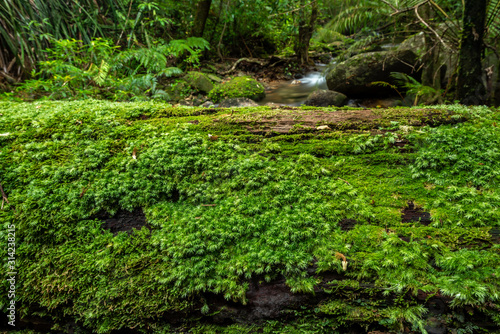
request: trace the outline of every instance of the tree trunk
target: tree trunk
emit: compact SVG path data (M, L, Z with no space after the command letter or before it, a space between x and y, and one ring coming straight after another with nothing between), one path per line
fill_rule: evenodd
M196 37L203 37L203 34L208 16L212 0L200 0L196 6L196 10L193 24L191 32L191 36Z
M486 92L482 78L482 65L481 63L483 51L483 40L486 14L487 0L464 0L463 24L463 28L459 58L459 66L457 84L456 98L462 103L468 105L475 105L484 104L486 100Z
M318 10L317 1L313 0L311 4L311 11L308 19L307 15L308 11L308 7L305 3L306 0L301 0L300 5L301 7L299 11L299 27L298 34L294 49L298 62L302 65L309 63L308 50L309 52L309 44L314 30L314 26L318 15Z

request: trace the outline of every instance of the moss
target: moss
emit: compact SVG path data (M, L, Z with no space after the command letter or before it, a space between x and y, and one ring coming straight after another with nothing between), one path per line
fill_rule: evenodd
M357 324L372 329L421 326L422 311L430 306L414 296L420 292L446 296L445 304L498 314L500 248L490 231L500 226L497 147L499 114L485 108L447 107L380 109L365 129L349 127L344 131L295 133L255 132L251 124L286 116L298 125L314 112L352 114L357 110L317 109L296 109L244 108L232 115L225 109L177 108L161 103L114 103L99 101L57 102L40 101L35 104L0 102L0 135L0 160L0 179L9 201L0 212L0 237L6 238L7 225L16 224L18 280L16 306L20 314L37 314L62 327L70 319L89 332L106 333L123 328L166 329L170 320L184 319L180 326L200 332L277 331L285 332L303 328L315 333ZM225 311L220 301L231 300L230 313L249 303L251 285L261 282L281 282L280 293L287 287L298 293L317 293L323 303L284 310L287 321L220 327L200 323ZM141 208L148 224L141 229L114 234L103 227L102 213L121 214ZM402 210L409 200L422 206L434 218L427 227L417 222L402 223ZM337 253L347 256L348 266L344 272ZM398 148L396 140L408 140L405 150ZM0 295L0 305L9 303L6 292ZM438 118L431 128L422 125ZM466 123L448 125L449 119ZM0 255L7 258L7 249L1 249Z
M192 87L196 90L205 94L208 94L214 87L214 86L210 78L205 74L201 72L191 71L192 72L188 72L186 76L184 76L184 80Z
M209 97L212 101L217 102L221 101L228 98L242 97L246 97L256 101L262 100L265 96L265 90L263 85L256 81L256 80L246 76L241 77L236 77L225 83L223 83L217 86L209 93Z

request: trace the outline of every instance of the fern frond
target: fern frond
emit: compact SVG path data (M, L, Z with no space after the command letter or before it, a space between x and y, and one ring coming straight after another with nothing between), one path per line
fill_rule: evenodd
M183 72L182 70L176 67L169 67L164 69L163 69L157 74L158 76L162 75L166 77L170 77L182 74Z
M103 85L108 74L110 69L110 65L104 60L102 60L101 63L100 67L98 69L97 73L93 78L94 81L99 85Z

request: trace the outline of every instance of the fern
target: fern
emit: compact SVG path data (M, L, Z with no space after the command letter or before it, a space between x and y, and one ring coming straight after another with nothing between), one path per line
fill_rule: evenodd
M419 97L425 97L428 103L434 102L438 99L442 92L442 90L438 90L432 87L424 85L414 78L404 73L396 72L391 72L391 76L395 79L397 84L407 89L407 94L416 96L412 105L417 105Z
M103 85L111 67L110 66L108 62L107 62L103 59L100 66L97 70L97 73L94 75L93 80L99 85ZM89 72L92 68L93 64L92 64L90 70L89 68Z

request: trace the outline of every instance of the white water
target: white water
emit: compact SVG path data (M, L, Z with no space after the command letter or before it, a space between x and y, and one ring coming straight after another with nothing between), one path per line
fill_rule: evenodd
M258 104L263 105L267 103L274 103L283 105L296 106L302 105L309 95L312 92L319 89L327 89L326 81L323 72L326 68L326 65L322 64L316 64L318 71L313 71L306 74L303 78L280 83L266 92L266 97Z

